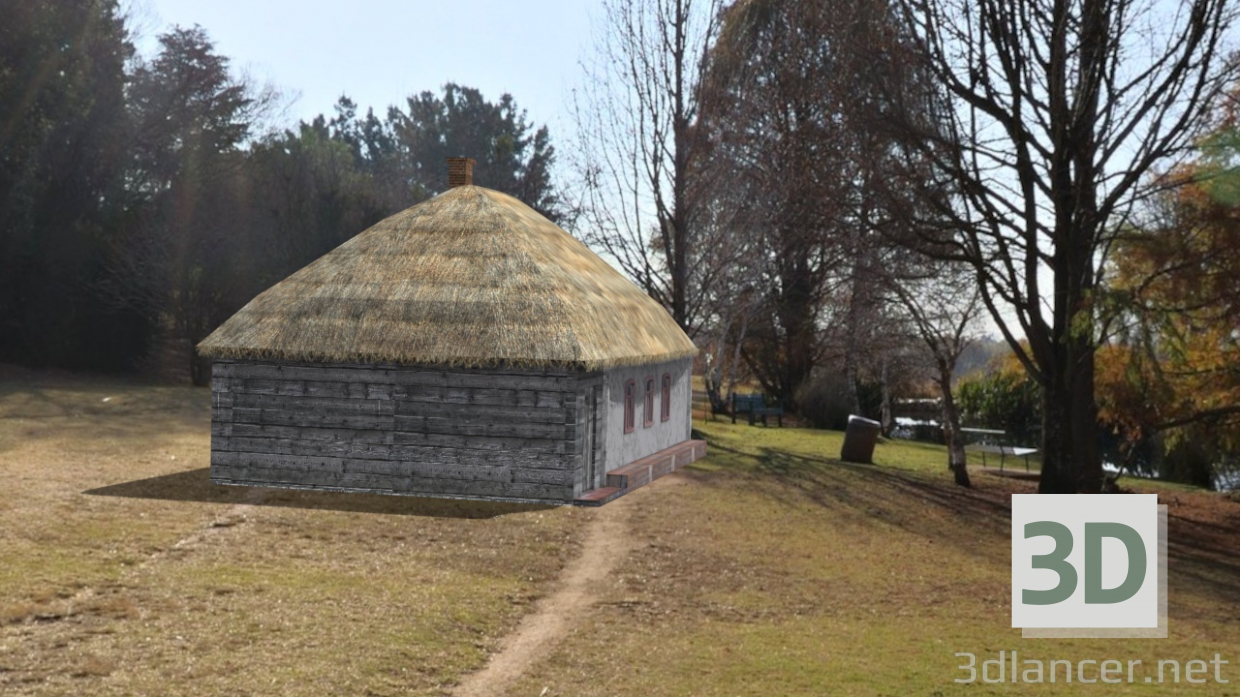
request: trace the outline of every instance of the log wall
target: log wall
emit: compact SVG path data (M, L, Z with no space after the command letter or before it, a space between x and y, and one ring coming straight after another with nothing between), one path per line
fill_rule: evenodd
M482 370L328 364L285 364L245 361L216 361L213 367L212 480L220 483L568 503L582 487L584 408L583 378L592 386L603 383L600 375L550 371ZM599 429L605 418L600 404Z
M573 480L575 496L579 496L584 493L605 483L606 457L605 442L606 420L608 416L604 392L604 374L600 372L579 374L575 396L576 423L577 428L574 446ZM586 442L592 442L596 468L595 481L590 481L587 472L587 464L590 454L585 451ZM587 438L586 430L589 426L589 407L592 394L595 414L593 438Z

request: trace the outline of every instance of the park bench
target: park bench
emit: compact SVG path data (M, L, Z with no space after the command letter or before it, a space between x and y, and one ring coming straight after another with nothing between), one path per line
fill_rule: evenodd
M1024 459L1026 471L1030 471L1029 456L1038 452L1037 448L1020 447L1013 444L1011 436L1002 430L975 428L960 428L961 434L966 440L966 451L978 452L982 454L982 465L987 466L987 455L998 455L1000 460L999 470L1003 472L1006 456L1020 457ZM975 438L985 442L968 443L969 438Z
M767 405L765 396L761 394L752 394L744 395L733 393L729 395L731 405L732 423L736 424L737 413L748 413L748 422L751 426L755 424L756 419L760 418L764 426L768 425L767 416L776 416L778 425L782 428L782 416L785 410L779 406L772 407Z

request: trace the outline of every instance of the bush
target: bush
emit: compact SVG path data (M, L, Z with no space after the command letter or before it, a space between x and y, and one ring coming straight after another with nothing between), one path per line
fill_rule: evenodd
M843 373L834 371L825 373L809 382L797 392L797 402L800 407L800 416L811 426L815 428L835 430L844 430L847 426L848 418L852 413L852 400L849 390L847 378ZM863 383L859 387L862 415L868 418L877 419L881 411L881 385L877 383Z
M1041 395L1039 387L1018 364L1014 366L1006 364L990 372L961 382L958 388L956 400L964 422L971 425L1004 430L1018 443L1027 444L1037 443L1041 428Z

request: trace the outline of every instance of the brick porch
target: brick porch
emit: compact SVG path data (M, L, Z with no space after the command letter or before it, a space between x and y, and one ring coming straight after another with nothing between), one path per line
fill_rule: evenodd
M605 486L584 493L573 501L575 505L590 506L600 506L652 481L705 456L707 443L703 440L688 440L608 472Z

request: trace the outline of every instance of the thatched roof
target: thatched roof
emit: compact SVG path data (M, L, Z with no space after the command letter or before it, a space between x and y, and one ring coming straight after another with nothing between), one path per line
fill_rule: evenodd
M697 350L666 310L576 239L515 198L478 186L459 186L382 221L260 294L198 345L202 354L217 358L359 363L405 363L462 366L511 365L529 367L564 365L595 369L691 356Z

